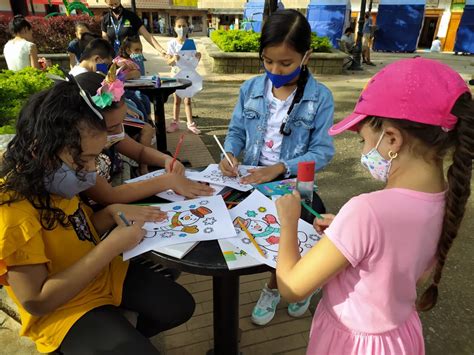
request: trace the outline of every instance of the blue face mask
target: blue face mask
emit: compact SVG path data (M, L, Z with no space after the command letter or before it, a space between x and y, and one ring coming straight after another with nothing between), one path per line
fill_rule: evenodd
M104 63L99 63L97 64L96 65L96 71L100 72L106 75L107 75L108 71L108 66L109 68L108 64Z
M265 71L267 76L272 83L275 88L279 88L289 83L300 74L303 64L308 53L309 52L306 52L299 67L295 69L292 73L284 75L276 74L274 74L269 71L265 68Z
M96 171L83 173L81 177L77 176L76 171L69 167L67 164L63 163L59 169L49 177L45 177L45 187L48 192L70 199L81 192L93 187L96 183L96 179L97 175Z

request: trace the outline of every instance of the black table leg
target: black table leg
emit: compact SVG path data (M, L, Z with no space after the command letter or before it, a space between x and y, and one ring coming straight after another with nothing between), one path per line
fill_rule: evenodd
M207 352L217 355L234 355L239 354L239 276L232 276L231 275L221 277L213 276L213 290L214 334L214 349Z
M165 118L165 111L164 107L165 101L162 94L159 93L153 97L153 101L155 108L154 112L155 116L155 123L157 146L157 150L163 152L167 151L166 123Z

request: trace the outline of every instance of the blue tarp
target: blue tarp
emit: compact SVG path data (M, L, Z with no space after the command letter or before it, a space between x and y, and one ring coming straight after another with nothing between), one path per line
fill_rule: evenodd
M264 0L249 0L245 5L244 9L243 18L244 25L243 30L252 30L256 32L261 32L263 18L264 8ZM278 3L278 9L283 9L284 7L280 0Z
M394 52L414 52L417 48L418 39L420 34L424 18L425 0L396 0L381 0L378 9L376 22L377 30L375 34L374 50Z
M467 1L457 32L455 44L454 49L455 52L470 53L474 53L474 5L467 5Z
M319 36L328 36L334 47L338 48L337 40L340 39L345 29L349 25L350 13L351 10L350 5L350 1L346 0L312 0L309 5L307 11L307 19L310 24L312 32L314 32Z

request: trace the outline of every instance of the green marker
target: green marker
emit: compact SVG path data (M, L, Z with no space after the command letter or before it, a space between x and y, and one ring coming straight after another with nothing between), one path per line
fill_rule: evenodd
M308 205L302 200L301 199L301 204L312 214L319 219L325 219L311 207Z

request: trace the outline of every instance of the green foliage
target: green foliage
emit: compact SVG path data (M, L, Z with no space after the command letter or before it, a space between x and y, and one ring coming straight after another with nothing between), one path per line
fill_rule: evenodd
M318 36L314 33L312 33L311 42L311 47L313 50L313 52L330 52L332 45L328 37L320 37Z
M227 52L258 52L259 47L260 43L260 34L252 31L236 30L216 30L211 33L211 39L222 51Z
M8 125L0 127L0 135L9 134L15 134L16 131L14 126L12 125Z
M35 93L53 86L53 81L46 77L46 73L50 73L62 76L64 75L57 65L43 71L30 67L24 69L16 72L8 70L4 70L0 71L0 101L2 104L0 107L0 126L9 125L14 125L21 108L31 95Z
M238 30L216 30L211 33L211 39L223 52L258 52L260 43L260 34L252 31ZM319 37L314 33L312 33L311 42L311 46L314 52L330 52L332 46L328 37Z

